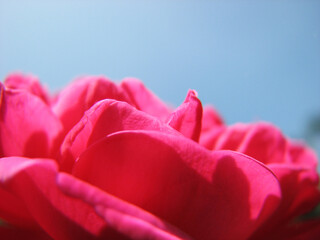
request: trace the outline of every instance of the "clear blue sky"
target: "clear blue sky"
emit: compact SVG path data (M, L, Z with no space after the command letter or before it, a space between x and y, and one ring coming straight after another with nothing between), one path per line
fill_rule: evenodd
M77 76L87 74L102 74L118 81L127 76L138 77L163 100L178 105L182 102L189 88L196 89L203 104L211 103L219 110L228 123L262 120L273 122L291 137L303 137L310 117L320 112L320 1L273 0L257 1L114 1L92 1L76 0L36 1L0 0L0 78L2 79L9 73L16 70L35 74L54 91L61 88Z

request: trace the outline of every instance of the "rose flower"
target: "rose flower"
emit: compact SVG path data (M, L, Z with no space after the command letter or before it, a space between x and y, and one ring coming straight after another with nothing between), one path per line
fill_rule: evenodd
M83 77L76 80L52 98L34 76L18 74L11 74L0 85L0 217L2 221L0 228L0 239L198 239L202 240L223 239L315 239L320 233L320 225L317 219L303 220L303 216L316 207L319 202L317 159L313 152L304 145L285 138L278 129L268 123L240 124L227 127L213 108L207 107L203 109L195 91L189 91L184 102L177 109L172 109L162 102L137 79L124 79L118 85L104 77Z

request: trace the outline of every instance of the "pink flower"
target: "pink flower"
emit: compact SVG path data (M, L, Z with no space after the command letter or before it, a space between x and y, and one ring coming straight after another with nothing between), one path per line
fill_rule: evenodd
M175 110L171 109L148 90L138 79L124 79L119 85L103 77L83 77L72 83L52 98L35 77L18 74L12 74L0 85L0 217L6 222L0 228L1 239L186 239L283 239L297 237L310 239L319 235L320 226L317 220L293 224L293 220L312 209L319 203L318 178L316 170L317 159L309 148L286 139L273 125L261 123L226 127L221 118L213 108L207 107L203 109L195 91L190 90L184 102Z

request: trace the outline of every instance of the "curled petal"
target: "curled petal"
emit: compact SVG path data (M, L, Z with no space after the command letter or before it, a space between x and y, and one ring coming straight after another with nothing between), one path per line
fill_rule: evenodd
M182 136L154 131L125 131L112 134L92 145L81 155L73 168L73 174L77 177L88 182L113 195L140 207L172 224L196 239L229 238L236 235L240 239L245 239L274 211L278 204L280 196L280 190L278 182L272 172L263 165L247 156L230 151L208 151L194 142ZM206 218L206 225L202 220ZM224 222L229 224L220 224Z
M82 117L85 111L87 110L96 102L103 99L114 99L122 101L129 101L128 97L127 97L125 92L119 87L115 84L109 80L103 77L83 77L68 86L62 91L58 95L55 103L54 103L52 108L54 112L61 120L64 126L65 132L68 132Z
M172 127L183 134L185 136L197 142L198 142L200 135L201 128L202 112L202 105L200 101L197 97L197 95L195 91L190 90L183 104L177 108L174 112L171 113L168 119L167 123Z
M75 160L87 147L109 134L119 131L126 130L153 130L171 133L174 134L178 134L178 133L156 118L144 112L138 110L125 102L122 102L114 100L102 100L98 102L87 111L84 116L79 122L67 135L61 147L61 169L64 171L70 171Z
M158 97L151 92L144 86L142 82L137 79L131 78L125 78L120 84L120 85L125 91L128 95L132 103L137 109L145 112L151 115L159 118L160 120L165 121L168 117L171 111Z

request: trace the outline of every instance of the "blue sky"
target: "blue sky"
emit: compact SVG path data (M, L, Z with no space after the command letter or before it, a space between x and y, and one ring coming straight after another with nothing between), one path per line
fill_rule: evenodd
M162 99L177 106L183 101L188 89L196 89L204 105L211 103L220 111L227 123L246 122L261 120L273 122L289 136L299 138L303 137L311 117L320 112L320 1L271 1L101 1L73 1L34 1L0 0L0 79L15 70L36 74L52 90L60 89L77 76L87 74L104 75L118 81L127 76L133 76L139 78Z

